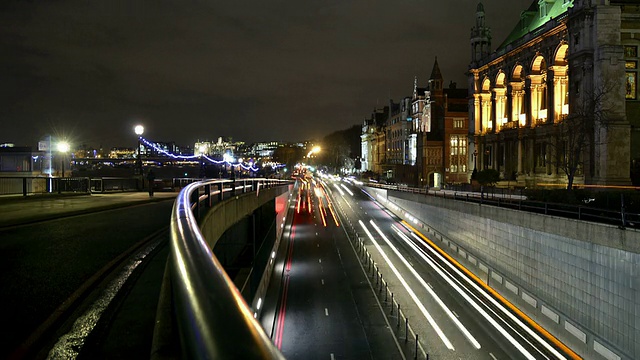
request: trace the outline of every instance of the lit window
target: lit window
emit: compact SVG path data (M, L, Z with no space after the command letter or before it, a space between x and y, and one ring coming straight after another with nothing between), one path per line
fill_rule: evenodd
M626 71L625 76L625 98L628 100L637 100L637 89L638 67L638 47L634 45L624 45L625 67Z

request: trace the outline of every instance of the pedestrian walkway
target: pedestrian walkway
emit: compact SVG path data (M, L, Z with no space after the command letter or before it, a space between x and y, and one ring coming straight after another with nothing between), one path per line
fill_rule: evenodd
M174 199L179 192L157 192L150 198L147 192L123 192L121 193L95 194L65 194L37 195L25 197L11 196L0 197L0 227L22 225L40 221L112 209L138 204Z

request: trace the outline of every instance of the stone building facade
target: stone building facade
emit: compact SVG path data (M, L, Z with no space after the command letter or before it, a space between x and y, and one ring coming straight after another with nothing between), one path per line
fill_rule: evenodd
M482 3L477 6L475 26L471 30L471 61L468 72L470 133L468 157L468 176L474 168L498 170L505 180L516 180L520 185L561 184L627 185L631 183L631 165L639 155L636 150L638 135L632 135L632 130L639 126L636 89L640 36L638 32L638 2L598 0L534 0L529 8L525 10L513 31L495 51L491 52L491 36ZM569 126L571 120L580 127Z
M427 87L424 91L422 106L417 115L418 119L416 129L418 149L418 159L420 179L420 186L441 187L448 184L468 182L467 172L468 168L467 154L468 148L468 112L467 89L457 89L456 84L451 82L447 88L443 87L444 81L436 57Z

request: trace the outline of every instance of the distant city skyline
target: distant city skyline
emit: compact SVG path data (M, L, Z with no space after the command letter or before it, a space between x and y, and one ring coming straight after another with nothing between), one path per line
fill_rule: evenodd
M470 61L469 30L473 26L477 1L455 0L430 4L406 0L396 2L336 1L325 3L266 3L256 1L220 4L163 2L91 3L67 0L54 2L7 1L0 5L0 50L4 55L0 59L0 143L34 146L46 134L77 144L84 143L108 148L134 146L137 138L132 129L139 123L145 126L145 137L154 140L190 144L207 137L228 136L248 142L267 141L297 141L316 139L359 123L376 108L410 94L415 76L424 87L436 55L446 83L456 82L459 88L467 87L464 74ZM521 12L531 4L531 0L502 1L488 0L483 2L495 49L515 25Z

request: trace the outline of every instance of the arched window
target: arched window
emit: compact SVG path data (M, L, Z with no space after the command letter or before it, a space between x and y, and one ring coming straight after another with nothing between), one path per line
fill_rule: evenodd
M563 42L558 48L555 55L552 70L553 68L553 96L551 105L554 110L554 122L561 121L569 112L569 95L568 86L569 82L568 73L568 64L567 60L568 44Z
M534 59L531 69L531 75L528 76L531 80L531 87L530 89L532 117L537 125L546 122L547 116L547 102L546 79L547 67L546 62L543 56L537 55Z
M485 78L482 84L482 91L480 99L481 101L481 123L483 131L492 131L493 127L491 115L492 111L491 96L491 84L489 79Z

